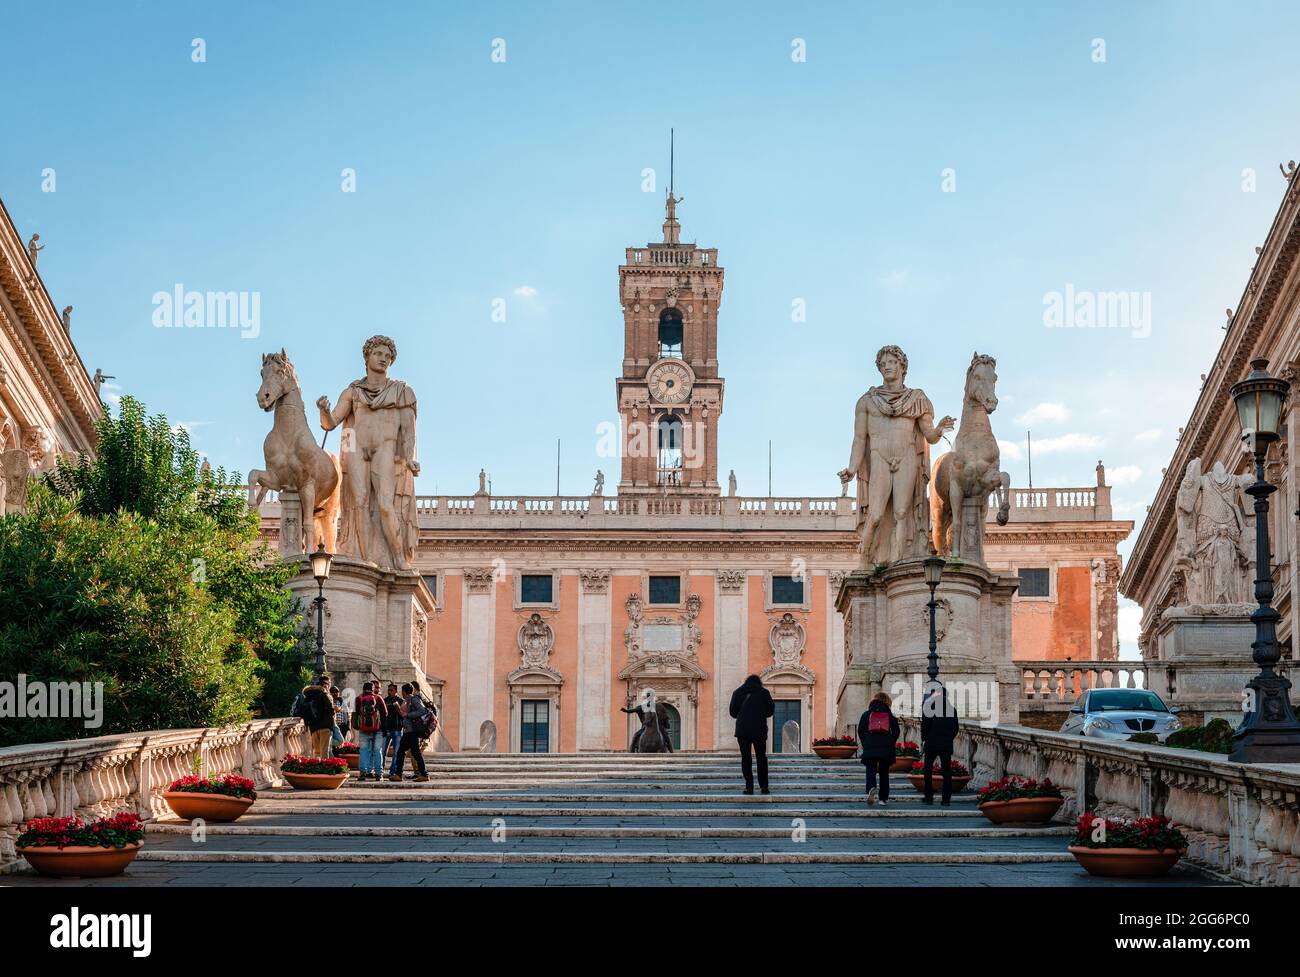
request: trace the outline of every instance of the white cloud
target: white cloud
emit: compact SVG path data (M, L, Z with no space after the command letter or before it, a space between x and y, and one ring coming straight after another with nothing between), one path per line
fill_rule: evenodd
M1038 404L1021 414L1015 419L1017 424L1028 425L1046 423L1064 423L1069 421L1071 413L1063 403L1044 402Z
M531 298L537 296L538 290L534 287L526 285L522 285L513 289L513 293L518 296L525 298Z
M1034 439L1032 443L1032 448L1035 453L1048 454L1054 453L1088 451L1102 447L1104 442L1101 438L1095 435L1072 433L1050 438Z
M1140 442L1153 442L1159 439L1162 432L1158 429L1148 429L1138 433L1134 436L1134 440Z
M1024 452L1022 448L1018 443L1014 442L999 440L998 445L1002 459L1018 462L1023 460L1024 456Z
M1141 516L1145 514L1148 502L1144 500L1113 499L1112 498L1112 514L1119 518Z
M1110 485L1117 486L1132 484L1141 478L1142 472L1141 467L1134 465L1125 465L1106 470L1107 479Z

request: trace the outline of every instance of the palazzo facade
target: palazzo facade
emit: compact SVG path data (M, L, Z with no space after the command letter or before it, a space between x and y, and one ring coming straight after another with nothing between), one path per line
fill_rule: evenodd
M59 456L93 452L96 441L94 426L101 410L97 392L70 337L63 315L59 313L37 270L40 245L25 244L4 206L0 201L0 457L14 458L13 451L24 451L30 471L50 470ZM35 247L36 261L28 247Z
M477 494L418 498L419 541L415 563L434 599L433 610L416 616L412 644L442 710L443 730L452 749L477 749L485 722L495 727L496 750L556 752L625 749L639 720L624 713L648 687L671 709L674 746L690 750L729 749L733 743L729 696L750 672L760 674L777 701L774 730L795 719L806 750L813 738L845 732L859 717L834 715L845 667L844 624L834 605L840 582L859 562L854 498L742 498L719 474L717 429L724 403L717 323L724 278L716 250L682 242L671 197L662 241L628 248L619 272L625 354L616 368L615 393L623 430L622 468L614 491L578 497L489 495L481 480ZM986 556L992 567L1022 578L1013 614L1014 657L1024 661L1115 660L1118 547L1134 524L1112 518L1109 489L1099 463L1090 484L1075 488L1013 489L1008 525L989 523ZM263 505L264 527L273 536L278 523L274 501Z

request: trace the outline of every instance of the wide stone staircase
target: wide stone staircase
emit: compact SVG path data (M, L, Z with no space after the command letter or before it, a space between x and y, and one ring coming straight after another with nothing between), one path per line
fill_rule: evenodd
M1066 850L1069 827L997 827L977 813L972 792L955 795L951 807L924 806L906 778L894 775L889 806L866 806L861 764L802 755L771 757L771 796L743 796L738 761L728 754L629 755L624 752L574 755L441 754L429 757L429 783L350 781L334 792L263 790L251 811L236 823L197 825L167 819L150 824L146 848L123 877L76 885L865 885L1114 885L1085 875ZM1214 884L1189 870L1178 870L1158 885Z

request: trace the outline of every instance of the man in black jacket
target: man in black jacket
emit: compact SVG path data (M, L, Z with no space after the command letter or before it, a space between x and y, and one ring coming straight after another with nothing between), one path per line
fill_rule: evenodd
M748 796L754 793L751 760L751 750L757 754L758 779L762 795L770 794L766 750L768 734L767 719L774 715L774 701L757 675L751 674L740 687L733 692L729 709L730 715L736 719L735 734L739 744L742 762L742 770L746 785L744 792Z
M316 683L303 689L304 708L306 713L303 717L310 733L311 745L311 755L323 758L331 757L331 744L335 715L334 702L327 690L330 682L329 677L320 677Z
M937 757L941 767L941 804L947 807L950 803L952 784L951 762L955 737L958 731L958 719L942 685L937 684L926 692L922 707L921 732L923 752L924 774L923 778L924 790L923 803L933 804L932 765Z

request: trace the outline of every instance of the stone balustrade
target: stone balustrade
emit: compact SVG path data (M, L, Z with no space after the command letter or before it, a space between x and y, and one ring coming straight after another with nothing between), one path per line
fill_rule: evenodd
M1162 815L1169 817L1189 839L1188 860L1200 867L1241 882L1262 885L1300 885L1300 765L1236 764L1219 755L1157 746L1105 741L1036 730L1021 726L984 727L962 721L953 756L973 771L972 790L1008 775L1050 779L1061 787L1066 799L1057 820L1073 822L1083 810L1106 816L1132 817ZM902 717L905 738L919 740L919 719Z
M150 820L170 811L161 795L172 781L195 772L216 776L232 773L246 777L262 788L280 783L279 762L286 753L307 753L310 744L301 719L266 719L220 728L152 731L0 748L0 873L12 871L19 861L14 845L24 823L31 818L78 815L90 820L129 809Z
M682 496L663 494L631 494L615 496L496 496L484 494L467 496L416 496L419 526L432 529L638 529L650 522L657 528L746 529L803 529L856 531L855 499L847 496L797 497ZM1010 523L1110 520L1109 488L1103 487L1011 490L1009 516ZM278 524L281 509L279 493L268 490L259 509L264 523ZM996 519L996 502L994 498L987 517L990 524Z
M1066 709L1085 691L1096 688L1147 688L1146 665L1141 661L1069 662L1044 660L1040 661L1015 661L1023 674L1022 702L1050 705L1057 704Z

